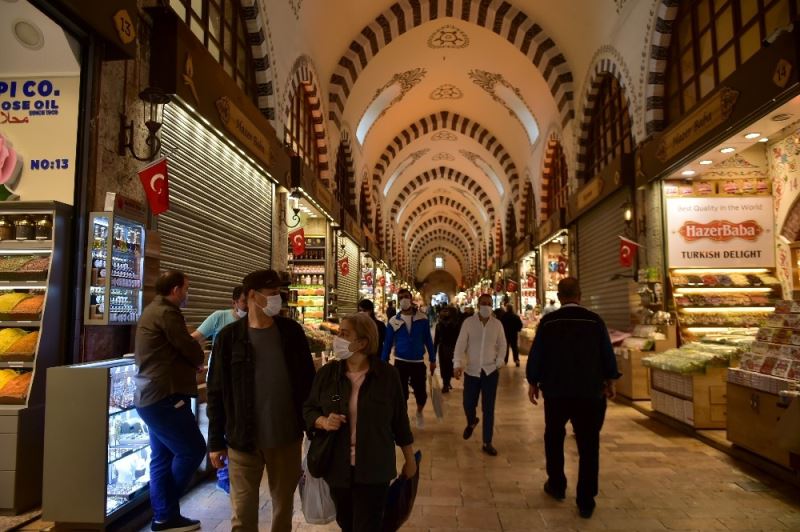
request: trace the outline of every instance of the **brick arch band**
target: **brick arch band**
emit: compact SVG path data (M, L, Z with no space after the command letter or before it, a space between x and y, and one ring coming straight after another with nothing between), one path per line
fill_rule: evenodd
M277 130L275 107L273 99L274 95L273 75L270 57L273 53L264 12L261 8L261 0L241 0L242 12L248 34L248 42L251 48L251 55L253 59L256 86L257 106L262 113L272 124Z
M408 31L432 20L454 18L482 27L493 32L514 46L531 61L545 79L559 110L563 127L574 117L573 98L573 77L565 57L547 34L523 12L504 0L401 0L396 2L361 30L359 34L350 44L331 77L329 99L330 107L329 118L339 127L347 100L358 78L372 59L394 40Z
M301 56L296 62L293 68L288 88L284 112L284 124L288 123L288 118L292 111L292 97L301 90L310 107L316 145L319 159L318 163L320 176L327 186L331 186L327 137L321 97L318 80L310 61L307 57Z
M450 243L458 248L463 254L466 261L470 258L470 249L468 243L462 236L443 228L431 229L426 233L422 234L418 234L415 238L410 241L411 258L416 257L417 253L416 249L421 249L427 244L439 240Z
M432 184L436 185L446 180L462 186L478 200L483 206L485 211L489 217L494 217L495 209L488 195L478 183L469 176L451 168L442 166L435 169L423 172L408 182L406 184L393 203L390 213L392 219L395 219L398 212L416 190L426 187Z
M471 263L467 262L469 258L462 255L463 252L458 249L452 244L448 242L436 241L432 241L419 248L419 252L413 257L407 258L408 265L411 269L413 275L415 275L422 261L432 253L444 251L458 260L463 275L469 276L477 270Z
M469 137L481 144L497 161L505 174L515 204L518 204L520 191L520 178L516 165L507 150L493 134L479 123L467 117L447 111L442 111L424 117L411 124L403 130L388 144L375 166L373 181L382 185L384 176L392 163L402 150L416 140L430 133L443 129L450 130Z
M662 130L665 124L665 99L664 95L666 79L667 62L674 24L673 23L677 15L680 0L659 0L656 9L656 16L649 47L645 93L645 132L647 136Z
M477 238L483 242L484 234L483 227L479 224L472 213L468 216L464 216L461 212L442 206L441 208L434 211L421 212L413 218L407 219L404 225L402 234L403 238L407 238L412 228L416 229L415 224L419 225L432 219L449 218L459 222L468 224L469 227L474 228L474 232L478 234ZM467 234L473 235L472 231Z
M403 226L401 235L405 235L413 220L422 213L440 206L447 206L463 214L473 222L476 227L482 227L487 224L479 224L471 210L457 200L450 197L440 195L428 199L424 202L417 206L407 218Z
M344 196L348 205L358 208L358 199L354 165L350 138L349 134L346 130L342 132L339 148L336 152L337 158L334 168L338 171L339 163L338 157L344 157L345 179L347 186ZM338 180L334 179L335 182L338 187Z
M470 277L473 272L467 269L465 269L463 259L453 250L443 246L432 246L434 247L429 247L422 251L414 266L414 275L415 275L420 266L426 259L432 255L446 255L453 258L458 264L464 277Z
M416 228L410 239L413 241L418 235L427 231L428 229L442 227L446 229L451 229L464 236L471 245L471 248L476 249L479 247L472 235L462 223L448 216L441 215L425 221Z

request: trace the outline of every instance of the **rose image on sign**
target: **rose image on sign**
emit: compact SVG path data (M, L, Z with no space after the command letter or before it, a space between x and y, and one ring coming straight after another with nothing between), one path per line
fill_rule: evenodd
M708 239L718 242L723 242L732 240L737 238L745 240L755 241L763 232L763 228L754 220L748 220L736 223L725 220L714 220L708 223L701 223L693 221L687 221L679 228L678 232L685 240L690 242L702 239Z

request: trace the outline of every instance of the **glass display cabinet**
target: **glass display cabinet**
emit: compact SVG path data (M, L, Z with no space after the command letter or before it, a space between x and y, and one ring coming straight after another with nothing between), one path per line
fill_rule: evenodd
M90 214L87 262L87 300L85 306L85 323L91 325L126 325L135 324L141 315L143 300L143 285L145 228L143 224L120 217L111 212L95 212Z

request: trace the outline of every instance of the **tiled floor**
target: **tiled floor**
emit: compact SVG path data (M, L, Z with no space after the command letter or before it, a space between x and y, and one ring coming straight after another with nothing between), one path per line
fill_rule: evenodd
M498 401L495 445L501 454L493 458L480 453L480 428L469 442L462 440L463 418L460 388L446 396L446 420L438 424L429 413L425 430L416 431L417 445L423 452L420 489L413 514L404 531L552 530L765 530L800 530L800 490L786 486L693 439L653 421L628 406L610 405L602 438L600 493L594 517L589 521L578 518L572 498L559 503L544 495L543 410L528 403L523 368L503 368ZM183 501L184 514L203 520L203 530L229 531L229 501L209 483L189 494ZM577 461L574 440L568 437L568 476L573 487ZM339 530L335 525L317 526L305 524L297 498L296 530ZM262 493L262 530L269 530L270 506L266 493Z

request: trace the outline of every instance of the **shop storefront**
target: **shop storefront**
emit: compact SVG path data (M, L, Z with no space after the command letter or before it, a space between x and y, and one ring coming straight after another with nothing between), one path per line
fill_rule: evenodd
M576 225L577 241L577 276L581 283L582 304L600 315L609 328L625 331L631 330L631 294L635 294L634 274L635 264L622 265L620 257L620 237L633 238L632 220L625 217L626 212L632 205L630 186L633 182L633 162L631 156L621 155L605 167L603 171L578 190L570 199L568 209L569 223Z
M336 264L337 278L337 314L340 318L345 315L356 312L359 298L359 288L361 265L361 249L364 239L360 226L346 213L342 230L337 239L337 260Z
M393 279L391 273L385 263L380 262L376 268L375 279L375 297L374 301L376 317L381 320L385 321L389 318L386 314L386 310L388 303L391 299L391 288L393 284Z
M516 266L515 279L517 284L519 296L515 308L523 323L523 329L520 333L519 342L521 353L529 353L535 333L536 325L541 315L541 306L539 302L537 290L538 268L538 251L531 248L531 237L527 235L524 240L518 243L514 250L514 256L516 260Z
M359 300L364 299L372 300L377 309L378 304L376 294L377 267L375 262L371 255L366 252L361 252L360 257L361 268L360 271Z
M670 288L668 296L676 310L682 348L644 359L651 372L653 409L696 428L727 428L727 437L734 443L788 468L793 463L790 452L776 445L781 417L788 401L780 393L799 385L798 357L789 343L798 321L796 305L790 302L795 288L791 246L797 235L791 228L798 191L794 167L800 115L800 86L797 75L797 32L781 35L770 47L762 48L688 114L640 149L637 158L637 184L660 194L663 213L662 231L663 241L646 244L663 247ZM765 83L753 84L752 79L763 79Z
M557 210L544 224L540 225L537 233L538 239L537 249L539 260L539 298L543 308L548 305L550 301L554 301L557 309L559 305L557 295L557 285L560 280L570 275L570 235L565 223L565 214L563 210Z
M320 325L327 315L327 295L329 252L329 225L327 220L319 210L306 198L295 198L290 201L292 210L297 209L296 226L290 229L288 267L290 282L288 300L289 316L304 325Z

